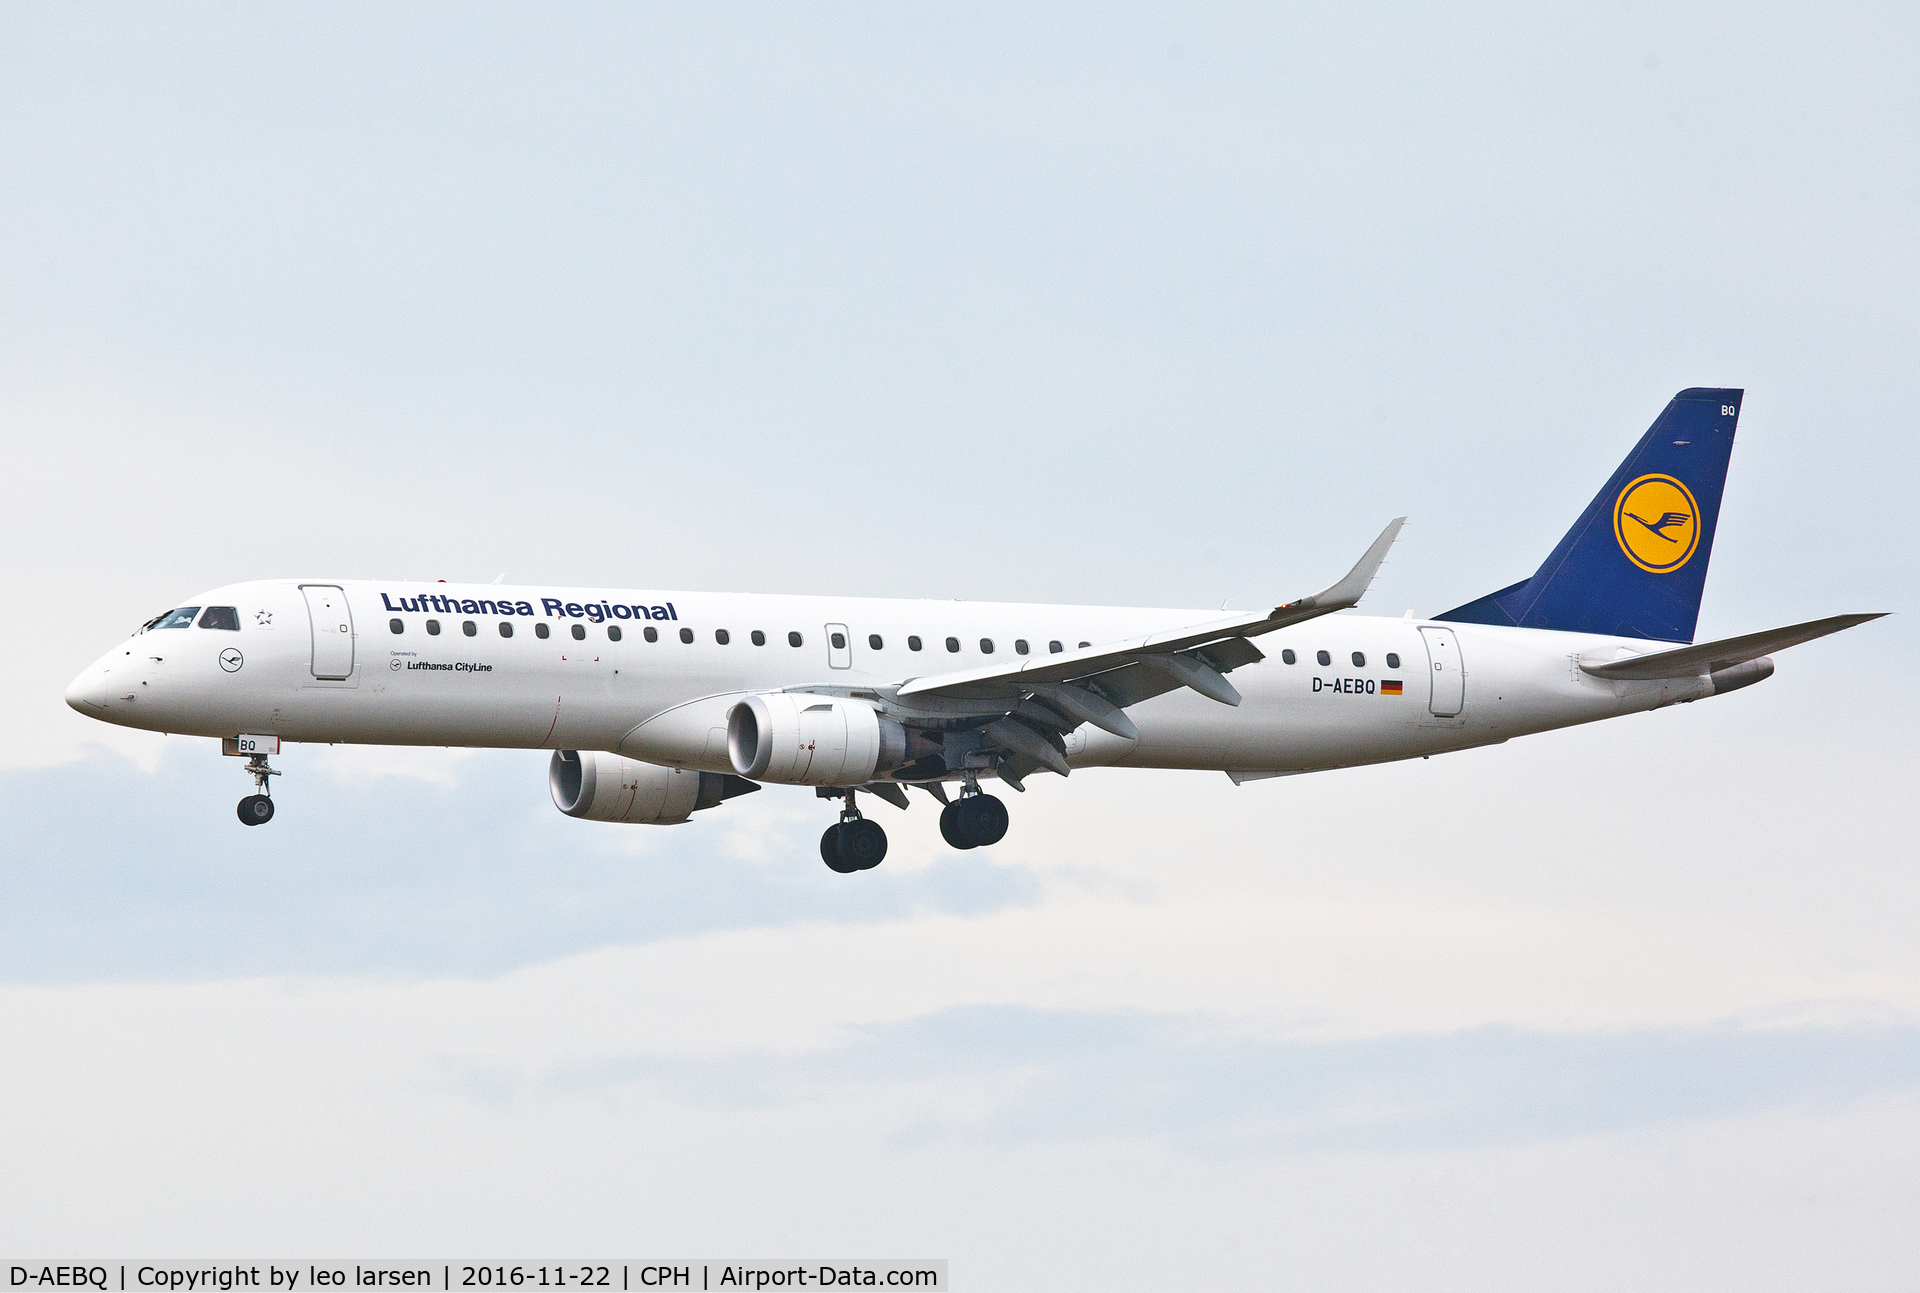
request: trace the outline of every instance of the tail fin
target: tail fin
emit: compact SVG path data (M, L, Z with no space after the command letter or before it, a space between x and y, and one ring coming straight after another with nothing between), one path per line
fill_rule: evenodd
M1584 632L1667 641L1692 642L1743 393L1737 389L1693 388L1678 393L1533 577L1439 615L1438 620Z

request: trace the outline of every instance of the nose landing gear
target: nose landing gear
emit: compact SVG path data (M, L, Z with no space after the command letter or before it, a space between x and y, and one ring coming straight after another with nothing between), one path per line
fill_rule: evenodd
M254 777L259 793L247 796L240 801L237 807L238 818L244 825L257 826L271 820L274 814L274 805L271 799L269 778L282 774L270 767L265 754L252 754L245 770Z
M866 819L854 805L855 790L845 790L845 804L838 822L828 828L822 837L820 847L823 860L829 868L839 873L848 874L877 867L886 855L888 843L884 829L876 822Z

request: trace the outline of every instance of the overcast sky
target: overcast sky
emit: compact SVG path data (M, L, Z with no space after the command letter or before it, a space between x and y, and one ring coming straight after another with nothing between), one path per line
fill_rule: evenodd
M1201 1279L1356 1289L1893 1288L1920 1262L1920 899L1907 616L1913 611L1920 30L1904 6L1425 6L317 6L12 5L0 12L0 529L14 630L0 656L0 1249L17 1254L938 1255L962 1288L1165 1288ZM946 851L928 803L884 816L894 847L880 871L841 878L817 861L827 805L775 788L666 829L579 824L552 810L538 753L288 749L276 821L250 832L232 814L249 783L205 741L118 732L65 709L64 683L141 620L227 580L316 574L1250 608L1330 583L1393 515L1412 518L1363 611L1435 613L1528 575L1675 390L1698 384L1748 390L1699 629L1705 639L1852 610L1897 617L1780 655L1775 678L1736 696L1431 761L1233 787L1222 775L1107 770L1032 781L999 848Z

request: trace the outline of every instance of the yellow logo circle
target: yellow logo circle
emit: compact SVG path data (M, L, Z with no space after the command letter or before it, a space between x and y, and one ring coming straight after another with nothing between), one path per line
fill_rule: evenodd
M1614 511L1614 528L1621 551L1637 566L1652 573L1669 573L1687 564L1697 545L1699 533L1698 504L1687 487L1675 478L1662 474L1649 474L1632 481L1619 495Z

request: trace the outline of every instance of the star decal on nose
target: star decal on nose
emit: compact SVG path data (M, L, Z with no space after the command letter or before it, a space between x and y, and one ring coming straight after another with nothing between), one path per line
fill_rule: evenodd
M256 624L263 627L270 626L272 621L272 612L265 609L261 609L256 612L255 616Z

